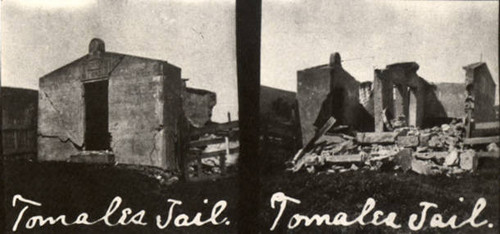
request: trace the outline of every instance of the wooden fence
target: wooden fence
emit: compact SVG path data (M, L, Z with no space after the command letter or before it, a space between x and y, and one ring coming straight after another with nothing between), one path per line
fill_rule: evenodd
M10 127L12 128L2 129L2 140L3 152L2 159L32 159L36 158L37 148L36 142L37 144L36 128L18 127L19 128Z
M487 122L473 123L466 127L467 131L466 136L467 136L464 140L464 145L478 145L494 143L500 143L500 124L497 120L492 122ZM493 152L497 154L496 156L498 157L498 152Z
M226 123L210 125L202 128L195 128L190 131L190 135L191 139L199 139L190 141L189 148L184 161L184 175L186 181L194 181L207 180L227 177L235 174L231 171L228 171L227 164L227 156L239 152L239 147L230 147L230 142L238 141L239 137L239 125L238 121L234 121ZM224 148L225 149L207 152L203 150L210 145L221 145L224 144ZM204 158L206 160L211 158L216 160L210 160L214 163L210 166L203 162ZM212 137L206 138L207 134Z

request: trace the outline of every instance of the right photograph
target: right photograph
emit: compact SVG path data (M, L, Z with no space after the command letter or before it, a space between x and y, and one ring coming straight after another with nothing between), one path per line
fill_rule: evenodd
M260 117L259 149L261 161L260 230L282 233L317 233L322 232L345 233L499 233L500 187L499 61L498 57L499 39L498 1L313 1L309 0L281 1L262 2Z

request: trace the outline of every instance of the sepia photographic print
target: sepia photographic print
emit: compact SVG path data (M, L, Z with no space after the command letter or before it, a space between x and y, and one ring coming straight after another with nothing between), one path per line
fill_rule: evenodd
M261 204L259 220L267 230L276 232L307 233L499 233L499 198L498 39L498 1L262 1L261 87L260 92L260 147L263 171L261 175Z
M2 233L498 233L500 222L499 19L499 1L417 0L254 0L2 0L1 5L1 86L0 90L1 140Z
M237 197L236 169L239 149L238 106L235 39L235 1L117 1L105 0L73 1L2 1L2 120L4 207L6 211L4 233L106 233L143 232L152 233L168 231L207 233L234 232L235 224L231 225Z

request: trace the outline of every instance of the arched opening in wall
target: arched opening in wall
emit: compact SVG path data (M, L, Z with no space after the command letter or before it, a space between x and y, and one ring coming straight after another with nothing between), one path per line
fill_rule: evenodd
M393 84L393 110L394 118L407 123L405 120L407 120L406 109L407 105L405 105L405 96L404 94L406 93L402 85L397 84Z
M110 136L108 128L109 123L108 114L108 80L101 80L103 81L88 82L84 83L84 95L85 111L85 150L106 150L110 148Z

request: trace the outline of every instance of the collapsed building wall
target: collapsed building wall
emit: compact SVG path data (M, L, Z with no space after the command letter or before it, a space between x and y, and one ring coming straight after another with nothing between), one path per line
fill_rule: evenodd
M495 100L495 91L496 85L491 76L485 63L475 63L464 67L466 71L464 82L460 83L433 83L428 86L428 91L426 95L425 104L426 110L424 116L424 127L434 126L444 123L448 123L451 118L462 118L466 116L468 108L466 104L468 101L474 103L474 107L471 109L470 118L477 122L484 122L493 121L497 118L493 108Z
M148 165L175 170L179 170L179 137L184 117L181 100L182 81L180 77L181 69L164 61L106 52L102 40L93 38L89 46L89 53L73 62L40 78L38 141L38 159L43 160L66 160L85 151L110 151L114 154L116 163Z
M465 82L467 94L472 100L474 104L473 108L471 110L471 116L475 122L483 122L494 121L496 118L495 109L494 111L496 85L491 75L487 66L484 62L477 63L471 64L463 67L465 71Z
M419 67L417 63L411 62L406 63L400 63L389 65L383 70L375 69L374 88L374 108L375 132L381 132L386 130L390 130L391 120L398 119L402 121L404 125L419 127L423 124L425 96L429 84L422 78L415 74Z
M388 65L386 69L380 70L375 70L375 76L373 88L375 127L377 132L387 130L387 122L402 116L405 125L420 127L429 127L447 123L453 118L460 118L465 117L467 107L466 103L469 96L475 104L470 115L476 121L483 122L492 121L496 118L493 107L495 100L495 84L485 63L477 63L464 67L466 71L466 78L464 83L429 83L415 73L419 68L417 63L398 63L396 64Z
M374 108L373 89L373 83L369 81L365 82L360 83L359 90L359 101L360 103L368 113L372 116L374 115Z
M342 68L340 55L336 53L331 55L329 64L298 71L298 78L297 97L299 108L302 136L302 142L305 144L314 134L316 129L321 127L327 120L330 116L334 116L337 121L336 125L347 125L351 130L368 131L373 130L373 118L359 102L359 82L346 71Z
M449 123L451 119L464 117L469 109L470 118L477 122L485 122L492 121L498 118L494 109L496 84L493 80L485 63L476 63L463 67L466 71L466 78L464 83L430 83L416 73L420 66L414 62L406 62L387 65L385 69L376 69L374 73L374 81L360 83L341 67L340 54L332 54L329 64L298 71L298 82L297 95L303 143L313 136L317 128L321 127L328 117L332 116L337 119L337 124L344 124L357 131L377 131L375 132L391 131L394 127L409 126L424 128ZM468 106L467 102L474 104Z
M207 90L191 88L186 86L184 81L184 86L182 94L183 108L186 117L190 125L197 128L201 128L211 121L213 107L215 106L217 102L215 93Z
M17 158L27 158L31 159L36 157L37 146L36 145L37 117L38 91L34 90L19 88L5 87L1 87L2 111L2 143L4 159Z
M466 94L465 83L433 83L428 86L428 88L425 99L425 109L423 127L429 127L439 125L443 123L449 123L449 118L461 118L465 116L465 104Z

